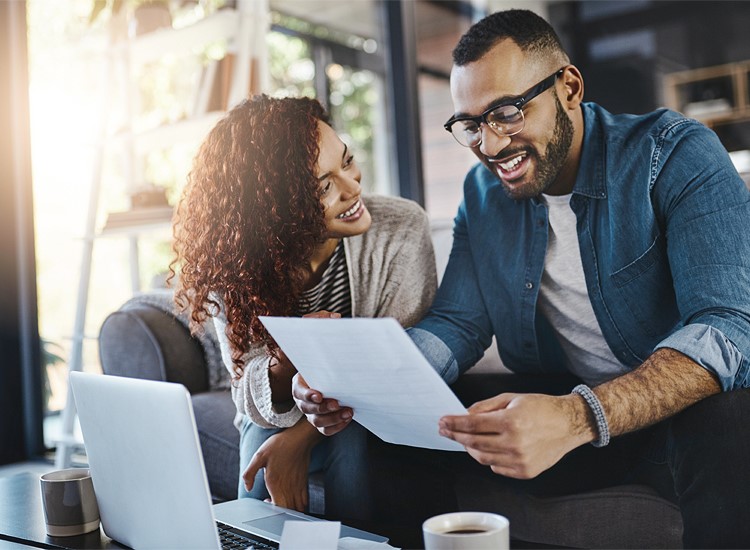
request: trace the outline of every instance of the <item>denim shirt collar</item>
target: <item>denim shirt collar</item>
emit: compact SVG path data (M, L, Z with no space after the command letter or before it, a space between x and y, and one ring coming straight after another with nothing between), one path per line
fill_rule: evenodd
M606 164L606 146L602 131L594 111L588 103L582 103L582 111L584 123L584 133L581 156L576 181L574 186L573 193L585 196L594 199L607 199L607 192L605 168Z

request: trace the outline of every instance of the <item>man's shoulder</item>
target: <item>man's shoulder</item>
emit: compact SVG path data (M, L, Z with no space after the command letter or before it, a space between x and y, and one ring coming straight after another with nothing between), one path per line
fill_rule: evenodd
M602 132L604 139L608 142L631 147L634 146L651 144L668 136L675 136L692 131L702 132L709 131L703 124L680 113L666 108L661 108L642 114L633 114L627 113L613 114L600 105L589 102L583 104L585 118L591 118L592 125L587 124L590 130L595 125L597 130Z

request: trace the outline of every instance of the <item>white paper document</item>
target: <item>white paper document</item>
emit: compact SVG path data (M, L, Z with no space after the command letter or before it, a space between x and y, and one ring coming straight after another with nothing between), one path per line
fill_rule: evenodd
M285 521L281 537L279 548L281 550L337 550L341 527L341 523L336 521Z
M428 362L394 318L344 318L340 319L259 317L270 334L305 379L309 386L353 409L355 420L386 442L433 449L463 451L463 446L438 434L438 420L445 415L461 415L467 413L466 409Z

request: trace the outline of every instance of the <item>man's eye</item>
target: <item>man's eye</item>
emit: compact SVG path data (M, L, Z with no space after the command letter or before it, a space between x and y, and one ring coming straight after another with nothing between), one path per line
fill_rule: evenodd
M504 106L498 108L490 113L487 118L489 123L504 124L515 123L522 119L521 111L514 106Z
M469 134L473 134L479 131L479 127L474 121L470 121L460 121L457 123L463 132Z

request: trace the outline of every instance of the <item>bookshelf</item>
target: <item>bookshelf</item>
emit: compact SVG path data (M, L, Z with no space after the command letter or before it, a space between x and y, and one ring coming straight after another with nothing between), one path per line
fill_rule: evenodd
M664 76L664 98L667 106L702 122L715 131L730 152L750 149L750 60L672 73Z
M102 237L124 237L130 241L131 284L134 294L140 290L138 239L144 232L170 226L174 207L163 198L147 204L139 204L138 189L144 180L143 167L147 154L180 143L198 144L228 109L252 92L266 89L265 50L265 36L270 24L268 0L237 0L232 7L223 8L183 28L162 28L142 35L120 39L109 47L104 94L111 94L116 75L123 75L125 92L122 107L128 119L124 127L112 135L107 135L107 108L102 114L100 141L95 159L86 224L71 351L68 363L68 371L82 370L82 349L94 245ZM143 130L136 129L132 119L138 114L137 83L138 70L148 64L158 64L172 56L199 55L210 45L218 42L227 42L227 54L223 59L211 61L204 68L202 77L196 86L192 112L186 118ZM103 177L103 157L113 148L122 153L125 177L125 192L130 196L130 206L128 210L108 212L103 227L96 227L100 206L100 193L104 187L112 184ZM62 435L56 443L56 468L70 467L72 452L81 445L74 435L75 405L70 387L62 414Z

